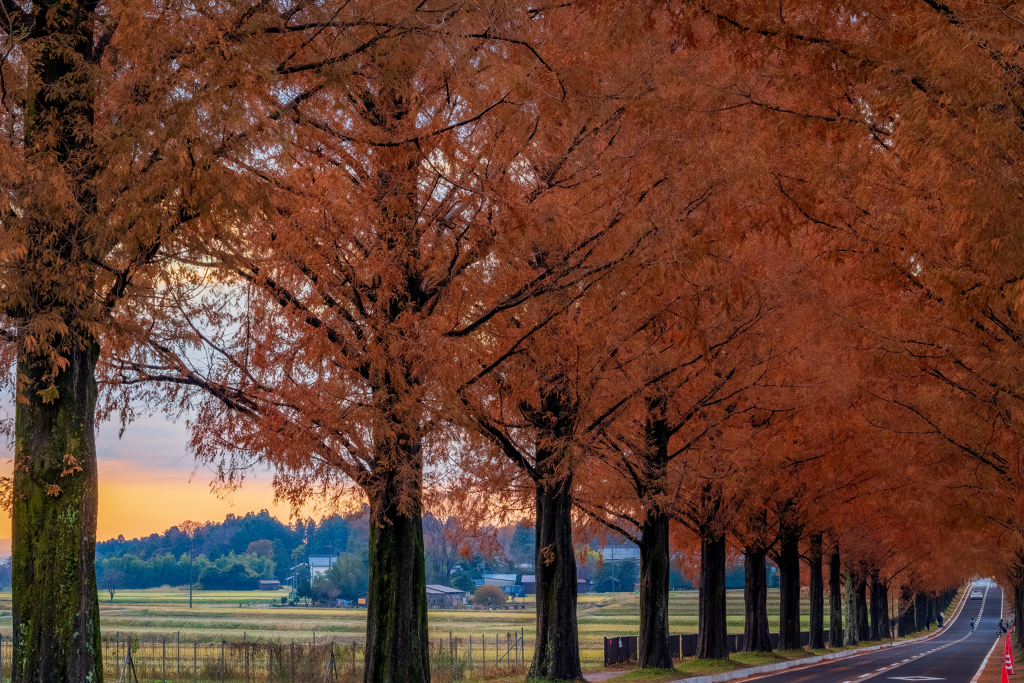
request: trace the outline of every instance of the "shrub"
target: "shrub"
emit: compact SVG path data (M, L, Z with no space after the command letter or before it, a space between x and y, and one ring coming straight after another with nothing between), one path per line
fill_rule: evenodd
M497 607L504 604L507 600L507 596L503 590L497 586L485 585L480 587L474 592L472 600L473 604L488 607Z

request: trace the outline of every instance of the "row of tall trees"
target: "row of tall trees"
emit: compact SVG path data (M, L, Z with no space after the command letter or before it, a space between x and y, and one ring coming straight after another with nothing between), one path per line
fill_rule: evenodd
M473 4L309 0L191 2L3 0L0 131L0 304L6 377L15 393L13 508L15 680L94 680L101 673L94 563L96 499L94 420L159 409L190 419L192 451L232 487L254 466L272 468L278 495L294 505L365 500L370 509L366 681L429 680L423 512L439 496L462 511L459 529L432 529L444 543L498 514L534 516L538 635L531 678L579 679L574 521L635 541L641 550L641 665L672 666L667 647L670 542L692 545L700 553L699 655L725 658L724 580L728 548L741 549L747 566L748 647L766 649L765 558L779 567L782 602L780 648L798 648L801 562L810 568L812 645L823 638L825 568L831 588L832 643L884 635L883 606L898 594L903 614L929 614L971 570L993 571L1024 595L1019 482L1019 245L1022 64L1013 47L1021 16L966 2L784 2ZM840 583L853 607L840 638Z

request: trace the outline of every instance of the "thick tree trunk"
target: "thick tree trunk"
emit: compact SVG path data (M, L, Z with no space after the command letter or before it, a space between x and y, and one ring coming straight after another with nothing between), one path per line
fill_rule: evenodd
M913 595L908 589L904 588L901 595L900 604L900 614L898 624L899 636L902 637L910 634L915 631L915 618L914 599Z
M867 580L858 576L856 583L856 603L857 629L858 639L861 641L867 641L871 639L871 630L869 622L869 617L867 599Z
M638 664L640 668L651 668L672 669L672 657L669 648L669 625L668 616L670 562L669 545L669 518L661 512L651 514L643 524L640 548L640 622Z
M97 510L97 477L94 420L96 397L95 367L97 348L68 351L68 365L55 380L56 394L51 402L44 402L33 385L16 404L14 480L13 484L12 597L14 648L12 680L17 683L45 683L69 681L103 681L98 600L94 566ZM37 383L42 379L42 370L30 361L22 358L18 371Z
M924 631L928 626L928 606L924 593L919 593L913 597L914 631Z
M696 658L701 659L728 659L726 612L726 590L725 583L726 561L726 541L724 535L709 535L701 538L701 554L700 583L698 599L698 634Z
M882 623L885 618L882 600L882 591L878 576L878 572L876 571L871 574L869 606L870 626L870 639L877 642L883 638L883 632Z
M857 612L856 587L856 583L854 575L852 571L848 569L845 573L845 627L844 640L846 645L857 645L859 642L859 634Z
M745 650L752 652L772 652L770 637L767 609L766 550L762 548L746 547L744 551L744 568L745 572L744 591L745 618L744 635Z
M405 440L399 445L407 451L401 461L409 463L410 471L401 473L388 472L379 467L373 472L380 486L371 488L371 522L369 528L369 569L366 652L364 674L364 683L429 683L430 678L424 550L420 495L422 457L418 443Z
M829 647L834 649L844 646L844 632L843 628L841 584L842 580L840 558L838 551L834 551L831 555L829 564L830 574L830 632Z
M823 573L822 540L821 534L816 534L811 537L809 553L809 591L810 595L809 612L809 646L811 650L824 649L824 596Z
M802 648L800 640L800 580L799 529L784 526L781 534L779 552L776 559L780 575L780 627L779 650L797 650Z
M583 678L579 653L576 607L577 599L577 582L575 558L572 542L572 478L570 474L559 482L538 482L536 496L536 553L535 557L537 622L536 646L528 677L558 680L574 680Z
M670 568L669 519L663 508L663 500L667 479L669 426L665 418L665 400L659 396L648 401L648 418L645 426L646 446L642 483L638 485L638 491L645 503L646 513L641 531L640 548L640 621L638 663L639 668L672 669L672 654L669 650L669 617L668 613Z
M890 621L890 611L888 591L888 586L884 583L879 582L881 618L881 629L880 634L883 639L893 639L893 634Z
M926 596L922 593L918 593L915 597L915 631L921 631L927 629L927 609Z

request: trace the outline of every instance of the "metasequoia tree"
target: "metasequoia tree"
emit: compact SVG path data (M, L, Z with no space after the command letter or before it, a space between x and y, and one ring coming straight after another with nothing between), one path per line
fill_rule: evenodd
M125 348L115 369L127 392L198 403L191 444L199 459L219 464L224 483L233 484L256 461L273 467L278 495L296 505L318 494L340 501L354 485L371 507L366 681L429 679L422 521L423 483L465 437L451 424L467 400L466 386L487 375L544 327L534 314L560 297L577 298L623 257L618 248L639 241L621 215L655 196L659 178L646 177L623 204L607 203L600 182L622 190L630 181L617 167L636 144L604 148L621 128L622 105L590 79L585 64L575 63L574 41L587 36L569 8L537 13L524 6L468 7L449 15L402 4L388 10L397 22L423 26L382 47L347 56L346 78L320 84L276 123L291 142L273 157L248 159L242 172L273 185L264 214L234 228L244 239L244 249L227 246L186 274L198 291L168 303L179 313L174 322L152 326L145 351ZM572 679L580 674L575 646L538 651L537 675ZM594 193L596 214L587 225L587 210L565 217L563 202ZM573 612L572 603L539 585L554 609ZM545 395L547 401L570 401L557 380ZM578 664L565 670L547 663L553 652ZM565 312L566 305L555 303L542 314L544 322ZM583 176L591 166L605 174L588 184ZM555 622L552 633L576 633ZM560 412L545 405L540 420ZM600 152L608 160L604 166L591 163ZM549 427L564 429L558 416Z
M263 125L289 112L301 90L298 80L322 77L325 66L336 70L345 53L333 51L348 22L315 3L272 5L240 2L200 8L179 3L3 1L0 32L0 310L5 368L16 364L13 505L13 561L14 681L97 680L102 676L94 563L96 511L95 408L97 397L96 369L108 344L132 345L137 324L148 325L160 312L148 309L147 291L169 294L179 287L175 264L205 258L207 240L234 241L231 226L247 219L262 203L259 184L237 172L247 159L277 142ZM349 44L356 52L381 39L357 16L365 37Z
M1020 167L1013 152L1024 142L1024 86L1020 81L1021 57L1016 47L1021 18L1016 8L994 10L964 1L900 2L878 11L877 3L865 2L838 11L825 3L704 3L686 18L711 24L755 63L758 81L768 84L797 69L809 74L804 87L785 91L754 87L735 93L751 106L785 115L787 131L827 130L832 139L830 158L842 147L843 169L834 174L825 167L812 183L804 173L780 178L780 189L808 218L826 230L847 233L862 246L866 262L889 265L890 277L918 297L918 314L908 318L916 325L894 325L888 347L918 360L925 376L947 384L948 394L930 381L904 384L886 395L918 419L914 428L938 435L959 454L965 469L978 464L994 473L996 488L1014 500L998 521L1006 531L1003 547L1019 544L1019 518L1010 513L1021 485L1013 474L1020 431L1019 272L1022 255L1016 239L1021 208ZM794 158L811 159L807 148L788 147ZM943 395L955 395L961 410L951 410ZM923 307L930 309L930 324L924 324ZM964 433L962 416L971 416Z
M709 256L696 251L684 263L679 245L671 245L675 256L668 267L653 264L643 269L651 291L638 299L633 312L643 311L644 302L662 307L641 314L615 367L616 385L630 403L605 425L593 449L596 459L582 480L577 505L593 522L638 544L641 554L640 606L640 666L664 668L672 664L668 646L669 523L681 501L676 495L684 470L709 442L709 436L743 414L741 396L764 375L763 337L756 331L763 317L763 305L752 286L739 284L745 264L739 254Z
M652 338L644 325L657 323L642 297L663 295L633 276L645 267L662 268L657 255L665 255L663 235L693 229L687 220L705 201L707 182L699 176L711 157L693 152L704 142L698 137L692 145L667 142L680 130L670 117L652 116L669 95L651 87L669 52L663 45L640 43L610 51L580 51L567 60L573 66L560 127L539 127L535 147L524 155L537 186L524 209L546 229L521 245L525 253L539 263L562 262L581 274L577 286L535 298L514 315L490 327L475 364L467 364L467 378L457 391L467 410L466 428L477 432L489 449L481 449L484 457L463 464L500 490L507 486L507 469L494 461L506 458L533 499L536 517L537 643L530 675L556 679L580 677L575 605L577 576L572 532L575 477L610 423L643 393L637 384L622 385L620 368L634 354L634 337ZM656 638L645 638L643 661L670 666L667 651L667 591ZM667 544L660 568L667 589ZM664 308L675 294L666 294L652 306ZM666 158L674 159L671 173L666 173ZM656 524L667 542L667 525ZM651 616L645 607L642 622Z

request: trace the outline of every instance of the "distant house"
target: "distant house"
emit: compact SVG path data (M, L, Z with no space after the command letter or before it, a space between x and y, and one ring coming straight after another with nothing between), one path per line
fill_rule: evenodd
M521 581L523 592L516 595L536 595L536 575L523 575ZM577 578L577 593L580 594L591 592L591 584L586 578ZM577 564L577 575L579 575L581 568Z
M435 608L449 608L465 605L467 600L466 592L458 589L442 585L426 584L427 603L428 607Z
M613 577L609 577L599 581L596 585L596 591L604 593L609 592L620 592L623 590L621 581Z
M640 549L636 544L630 543L608 545L600 550L604 563L613 563L628 560L640 561Z
M277 590L281 588L281 582L277 580L259 580L258 585L258 590L265 590L269 591L273 590Z
M483 585L489 585L498 586L504 588L510 586L515 586L517 582L517 574L488 574L484 573Z
M337 561L337 557L333 556L311 556L307 559L309 560L310 578L311 582L315 580L318 576L325 574Z

